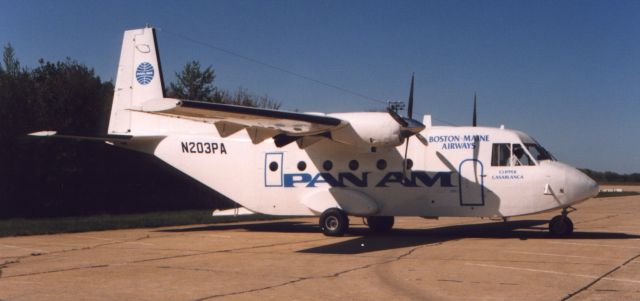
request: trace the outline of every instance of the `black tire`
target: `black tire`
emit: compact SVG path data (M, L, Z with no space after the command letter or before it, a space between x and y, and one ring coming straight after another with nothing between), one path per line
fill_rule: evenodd
M574 226L570 218L565 216L559 215L551 219L549 223L549 231L552 235L560 237L572 235L574 228Z
M393 227L394 223L394 217L392 216L371 216L366 218L367 224L371 231L378 233L382 233L390 231Z
M336 208L331 208L324 211L320 217L319 224L323 232L327 236L343 236L349 228L349 220L347 214L341 210Z

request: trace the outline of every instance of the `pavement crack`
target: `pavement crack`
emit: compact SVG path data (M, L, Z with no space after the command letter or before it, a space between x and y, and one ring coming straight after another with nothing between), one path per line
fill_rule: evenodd
M329 238L323 238L321 239L315 239L299 241L292 242L278 243L239 248L218 250L212 251L208 251L190 254L183 254L179 255L167 256L152 258L144 259L130 262L133 263L139 263L155 261L169 259L181 258L195 256L219 253L227 253L264 248L280 246L303 243L321 241Z
M20 260L14 259L16 260L9 260L4 262L0 264L0 278L2 278L3 270L3 268L7 267L8 265L13 264L20 263Z
M30 273L12 275L4 277L5 278L11 278L29 276L39 275L52 273L61 272L80 270L91 269L108 267L110 265L106 264L102 264L104 265L92 265L88 266L76 267L64 269L59 269L46 271Z
M568 300L581 293L582 292L587 290L601 280L612 274L621 268L638 258L640 258L640 254L638 254L630 258L621 264L615 267L609 271L598 277L591 282L572 293L569 294L560 300L563 301Z
M295 279L277 284L245 290L208 296L193 300L196 301L201 301L232 296L261 291L277 288L297 283L308 280L326 279L339 277L342 275L356 271L365 269L398 261L414 253L418 249L424 246L417 246L412 248L406 252L387 260L382 261L359 266L352 268L340 271L327 275L304 277L299 277ZM438 245L442 243L439 243L426 245L429 246Z
M211 269L201 268L185 268L181 267L163 266L158 266L158 268L165 269L171 269L188 271L207 272L218 273L225 272L227 271Z
M13 260L15 261L6 261L0 264L0 278L2 278L2 269L6 267L6 266L10 264L16 263L20 262L17 260Z
M18 256L16 257L12 257L16 262L11 263L16 263L23 259L32 257L37 256L43 256L47 255L60 254L77 251L89 250L106 246L120 244L135 242L150 238L151 237L148 235L143 236L128 240L115 240L110 242L93 245L60 250L56 251L46 252L34 252L27 255Z
M488 263L519 263L542 264L556 264L573 265L577 265L581 266L585 265L596 266L610 266L610 264L604 263L577 262L561 261L555 261L533 260L503 260L481 259L443 259L443 261L469 262Z
M327 238L317 239L284 243L280 243L256 246L233 249L228 249L208 252L204 252L193 254L188 254L155 258L133 261L128 263L137 263L177 258L202 255L208 254L230 252L276 246L280 246L290 244L310 242L324 240ZM134 242L150 238L146 235L131 240L121 241L116 241L95 245L46 253L41 255L59 254L63 253L84 250L89 250L110 245L120 244ZM110 264L103 264L101 265L94 265L52 270L30 273L12 275L3 277L4 278L12 278L37 275L86 269L102 268L110 266ZM20 259L31 257L32 255L28 255L15 258L15 260L3 263L0 267L0 270L10 264L20 263Z
M94 245L82 247L67 249L56 251L25 255L12 258L12 260L6 261L0 265L0 278L10 278L28 276L51 273L77 270L91 268L95 268L106 267L110 265L93 265L89 266L75 267L64 269L59 269L39 272L20 274L13 275L7 276L2 277L2 269L12 265L21 263L21 259L22 260L35 256L42 256L58 254L63 254L69 252L88 250L110 245L134 242L149 238L149 236L147 235L130 240L122 241L116 241Z

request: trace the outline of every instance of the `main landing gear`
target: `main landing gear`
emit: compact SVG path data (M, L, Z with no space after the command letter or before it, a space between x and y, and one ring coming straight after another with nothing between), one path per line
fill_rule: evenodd
M561 215L558 215L551 219L549 223L549 232L554 236L562 237L571 235L573 233L574 227L571 219L567 216L569 212L568 212L567 208L563 208Z
M337 208L331 208L324 211L320 217L319 223L321 228L323 232L326 236L343 236L349 227L349 220L347 214L343 211Z
M370 216L365 218L365 223L369 226L370 230L376 233L382 233L387 232L391 230L394 224L394 216Z
M349 228L349 222L348 215L343 211L337 208L331 208L324 211L321 215L319 220L319 224L323 232L327 236L343 236ZM394 224L394 216L370 216L365 218L365 223L367 224L371 231L378 233L382 233L390 231Z

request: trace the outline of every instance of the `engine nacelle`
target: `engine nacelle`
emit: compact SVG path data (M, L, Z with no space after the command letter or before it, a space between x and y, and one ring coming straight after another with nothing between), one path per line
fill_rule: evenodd
M401 127L387 112L359 112L357 113L341 113L329 114L329 116L341 119L348 121L350 125L342 129L332 132L332 139L341 142L348 144L354 144L354 138L358 140L355 144L376 147L393 147L401 145L404 142L401 136Z

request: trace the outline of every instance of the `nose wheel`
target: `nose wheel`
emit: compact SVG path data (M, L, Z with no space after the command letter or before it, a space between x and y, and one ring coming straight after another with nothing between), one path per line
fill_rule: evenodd
M563 208L561 215L558 215L551 219L549 223L549 231L553 236L562 237L569 236L573 233L574 227L573 223L569 217L568 218L568 213L567 208Z

